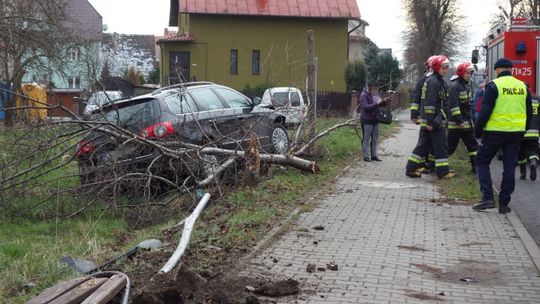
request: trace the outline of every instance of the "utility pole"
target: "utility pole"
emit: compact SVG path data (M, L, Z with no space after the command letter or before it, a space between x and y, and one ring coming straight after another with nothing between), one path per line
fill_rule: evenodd
M315 72L316 64L315 60L314 43L314 34L312 30L307 30L307 37L308 59L308 84L307 82L308 90L308 97L310 101L313 106L315 105Z
M307 30L307 37L308 59L307 63L308 68L307 83L307 92L309 101L309 105L307 117L308 126L309 130L307 133L310 138L314 138L315 134L315 126L316 104L316 64L314 46L314 34L313 30Z

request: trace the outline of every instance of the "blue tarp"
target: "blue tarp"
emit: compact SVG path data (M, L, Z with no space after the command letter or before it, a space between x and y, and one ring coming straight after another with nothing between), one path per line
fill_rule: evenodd
M2 81L1 85L0 96L0 121L2 121L5 119L5 115L4 110L3 112L5 102L8 97L14 98L12 94L8 94L8 90L6 81Z

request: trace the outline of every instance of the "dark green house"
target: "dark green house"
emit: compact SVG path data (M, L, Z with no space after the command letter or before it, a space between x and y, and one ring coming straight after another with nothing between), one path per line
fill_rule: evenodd
M274 86L293 86L304 88L307 72L307 30L314 30L315 54L317 58L317 91L344 91L346 87L343 76L348 54L348 21L361 19L356 0L182 0L171 0L170 25L179 27L177 36L166 37L158 41L162 53L161 68L161 84L166 85L186 81L210 81L226 85L240 90L249 85L253 87L262 84L270 84Z

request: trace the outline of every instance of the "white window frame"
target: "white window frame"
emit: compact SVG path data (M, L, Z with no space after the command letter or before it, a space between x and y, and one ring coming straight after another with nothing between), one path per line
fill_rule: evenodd
M69 49L68 47L67 54L69 56L67 56L70 61L79 61L79 49L76 47L70 47Z

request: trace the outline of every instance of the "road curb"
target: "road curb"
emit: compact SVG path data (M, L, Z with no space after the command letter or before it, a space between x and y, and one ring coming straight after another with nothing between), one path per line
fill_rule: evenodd
M530 256L538 272L540 273L540 249L523 225L520 220L514 212L507 213L507 217L514 228L519 237Z

